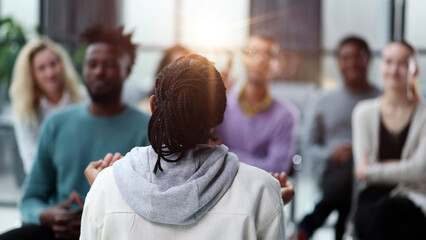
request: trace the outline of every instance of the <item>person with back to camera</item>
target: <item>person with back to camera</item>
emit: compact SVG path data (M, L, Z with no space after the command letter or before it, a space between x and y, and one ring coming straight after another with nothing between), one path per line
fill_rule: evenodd
M101 171L98 176L96 166L89 165L85 172L89 182L94 182L87 196L83 212L81 228L81 239L262 239L285 239L283 203L280 194L280 185L269 173L239 162L237 156L229 151L225 145L212 147L208 144L213 128L222 122L226 106L226 92L221 76L212 63L205 58L198 55L191 55L181 58L162 70L156 79L155 93L150 100L152 112L148 132L151 146L135 148L112 166Z
M158 75L161 70L165 67L169 65L177 59L183 56L190 54L190 50L189 50L181 45L177 44L165 50L159 64L155 74L155 76ZM149 101L150 96L154 95L154 91L155 89L153 86L152 88L148 94L148 97L144 99L138 104L138 108L142 111L146 113L151 114L151 111Z
M353 180L353 170L351 114L354 107L361 100L377 97L380 92L368 82L367 73L371 53L367 43L361 38L354 36L350 36L343 39L339 44L336 54L339 68L344 81L341 87L322 96L315 102L309 123L306 149L307 159L319 165L315 168L321 176L321 184L322 198L315 206L314 210L303 218L299 225L299 240L308 239L325 221L333 210L337 210L339 215L338 219L335 225L335 239L342 239L345 229L346 221L351 208L351 204Z
M19 152L23 165L25 174L29 174L33 164L37 145L37 141L40 125L47 116L73 103L79 102L83 97L79 90L79 78L66 51L59 45L55 43L46 37L37 37L29 42L23 47L18 56L14 66L12 81L9 94L11 101L14 114L14 129L16 134Z
M359 196L355 216L355 226L357 237L361 239L372 239L376 240L385 239L426 239L426 177L425 173L426 165L426 106L418 90L415 78L419 72L414 48L406 42L390 42L383 51L380 69L384 80L384 90L382 95L378 98L361 102L355 108L353 114L353 132L354 158L356 163L355 174L358 181Z
M81 36L83 41L88 45L86 50L83 68L84 81L89 93L90 99L88 103L79 104L52 115L42 125L37 152L33 168L25 183L20 208L23 220L23 226L0 236L0 240L11 239L77 239L80 234L80 226L83 203L85 197L90 188L84 175L84 170L89 163L104 156L106 152L116 153L114 157L110 154L105 156L106 160L119 157L121 153L129 152L134 146L145 146L149 144L147 129L149 116L123 103L121 97L124 82L131 71L136 56L136 45L131 42L132 34L125 34L122 27L114 28L100 25L86 29ZM96 161L96 168L101 168L106 164L102 161Z

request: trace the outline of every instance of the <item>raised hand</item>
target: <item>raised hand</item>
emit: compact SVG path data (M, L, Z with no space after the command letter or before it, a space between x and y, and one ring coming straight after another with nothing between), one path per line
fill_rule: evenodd
M111 153L107 153L103 160L94 161L90 163L89 164L86 168L84 172L87 179L90 185L92 185L99 172L108 167L114 165L112 164L123 157L120 153L115 153L113 156Z
M280 182L281 188L281 196L284 203L285 204L289 203L293 198L295 193L295 190L294 186L291 182L287 180L287 176L285 172L280 172L282 173L277 173L273 174L271 173L273 177L274 177Z
M232 53L228 53L228 57L226 66L220 72L220 73L226 89L226 91L229 91L235 82L236 80L235 78L230 76L230 72L232 68L233 61L233 57Z
M352 154L352 147L350 142L347 142L335 148L331 156L330 155L330 160L339 164L342 164L348 160Z

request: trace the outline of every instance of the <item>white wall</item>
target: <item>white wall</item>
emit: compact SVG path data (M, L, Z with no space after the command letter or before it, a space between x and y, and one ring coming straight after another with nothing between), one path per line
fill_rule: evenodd
M3 18L8 17L12 17L16 21L23 26L26 32L34 33L36 28L39 23L39 0L0 0L0 16Z

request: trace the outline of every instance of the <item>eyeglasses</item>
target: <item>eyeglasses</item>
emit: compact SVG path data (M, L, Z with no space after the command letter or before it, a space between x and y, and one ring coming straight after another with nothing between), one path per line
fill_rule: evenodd
M269 51L260 50L245 48L244 50L243 48L243 53L249 57L252 58L259 58L263 60L267 60L272 58L275 57L276 57L276 55Z

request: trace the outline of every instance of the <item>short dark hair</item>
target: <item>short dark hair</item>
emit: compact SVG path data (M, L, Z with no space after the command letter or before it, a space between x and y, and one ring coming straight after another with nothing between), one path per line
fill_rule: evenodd
M115 28L109 26L101 25L96 25L91 27L90 27L83 31L80 35L81 39L87 44L91 44L101 42L111 44L111 45L121 47L130 57L132 67L135 61L136 55L137 44L132 43L131 39L134 32L127 34L124 33L124 27L122 26Z
M344 45L349 44L355 44L362 48L366 53L368 58L370 58L372 54L369 46L365 40L358 36L357 36L351 35L353 36L348 36L341 40L335 53L337 57L339 54L339 52Z
M202 144L212 138L210 130L220 124L223 120L224 114L226 107L226 90L220 74L215 68L213 63L199 55L193 54L180 58L167 67L163 68L156 78L155 89L155 108L149 122L148 131L148 136L153 149L159 155L154 170L155 174L159 168L162 172L160 161L161 159L169 162L173 162L181 160L186 152L197 144ZM171 159L167 157L177 154L176 159Z

